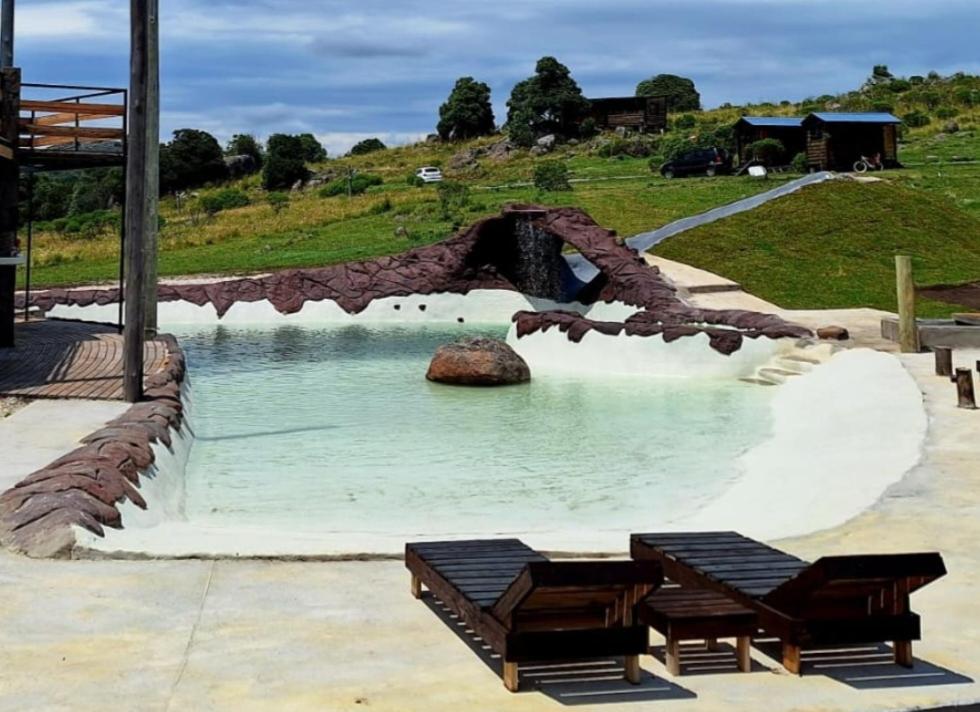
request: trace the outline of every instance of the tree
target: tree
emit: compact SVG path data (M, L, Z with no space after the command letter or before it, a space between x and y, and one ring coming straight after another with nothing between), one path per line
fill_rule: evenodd
M306 162L313 163L317 163L326 160L327 156L327 152L313 134L309 133L302 133L298 137L303 147L303 157Z
M266 160L263 169L263 187L268 191L272 191L289 188L299 181L305 181L309 176L304 159L306 150L300 137L284 134L274 134L268 139Z
M380 139L373 137L361 141L353 146L350 151L350 155L363 155L377 151L386 150L387 147Z
M475 81L471 76L458 79L446 102L440 107L437 131L440 137L445 140L462 140L492 134L495 128L495 119L491 103L491 90L487 84Z
M668 109L675 111L701 111L700 95L692 79L670 74L660 74L638 83L636 90L636 96L643 97L666 96Z
M176 191L199 186L226 178L227 171L222 150L217 140L207 132L193 129L180 129L175 131L170 142L161 146L160 159L160 183L162 192Z
M261 168L263 161L263 152L259 143L253 135L249 134L237 134L232 137L227 146L225 152L227 156L240 156L245 155L250 156L253 160L256 168Z
M565 138L571 138L579 135L581 122L590 112L590 104L571 75L569 69L553 57L543 57L536 64L535 75L517 84L514 88L508 103L508 117L506 129L512 141L523 146L530 146L537 138L550 134L555 134Z

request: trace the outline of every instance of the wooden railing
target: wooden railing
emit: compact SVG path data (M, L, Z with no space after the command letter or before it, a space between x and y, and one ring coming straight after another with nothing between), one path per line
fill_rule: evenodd
M22 87L19 122L19 150L36 153L82 151L85 144L102 143L108 144L103 153L124 153L126 134L126 91L122 89L24 83ZM42 95L64 90L82 93L66 97L44 98L32 98L32 95Z

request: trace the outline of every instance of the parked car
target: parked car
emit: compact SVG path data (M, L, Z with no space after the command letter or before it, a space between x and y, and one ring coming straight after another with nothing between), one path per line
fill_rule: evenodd
M716 175L730 173L732 169L731 159L727 152L723 149L713 147L705 149L700 149L684 153L662 165L660 169L661 175L668 179L683 175L702 174L711 177Z
M440 169L436 167L422 167L416 172L416 176L425 183L437 183L443 181L443 175Z

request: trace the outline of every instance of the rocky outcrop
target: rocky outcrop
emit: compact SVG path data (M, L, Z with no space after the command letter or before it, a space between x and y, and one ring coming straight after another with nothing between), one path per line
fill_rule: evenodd
M105 527L122 528L120 505L127 501L143 509L147 506L139 491L141 476L155 461L153 446L156 442L170 448L172 433L180 430L184 420L184 408L181 397L181 388L186 372L185 358L176 340L170 336L163 336L169 355L165 369L145 379L145 401L134 405L120 417L82 440L82 446L29 476L0 497L0 543L11 551L39 558L69 558L76 542L73 527L80 527L103 537Z
M558 243L573 248L599 269L599 276L581 290L546 295L561 301L578 301L586 304L618 301L637 308L637 313L619 326L633 335L661 335L670 339L705 333L720 353L733 353L746 338L811 337L811 331L775 316L739 310L709 310L688 306L655 267L648 266L639 254L618 239L615 232L600 227L581 209L515 205L507 207L500 215L479 222L443 242L411 250L400 255L311 269L286 270L262 277L235 279L205 284L166 284L159 287L159 301L185 301L199 305L212 304L220 318L236 303L268 300L281 314L297 313L306 303L333 300L346 311L356 315L377 299L418 294L450 293L465 294L475 289L527 290L526 266L521 259L520 235L532 233L537 237L550 236ZM119 289L52 290L32 294L32 304L46 310L57 304L84 306L119 302ZM516 315L525 334L557 325L566 325L571 336L594 329L589 320L578 316L572 329L569 315L558 312ZM549 277L548 291L561 287L557 274Z
M439 347L431 363L426 377L429 381L453 385L478 386L496 386L520 384L530 381L531 375L527 363L506 343L495 339L475 338Z

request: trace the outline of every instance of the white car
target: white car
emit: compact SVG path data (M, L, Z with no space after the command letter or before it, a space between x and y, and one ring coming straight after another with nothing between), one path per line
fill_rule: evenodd
M416 176L425 183L437 183L443 181L443 175L440 169L436 167L422 167L416 172Z

